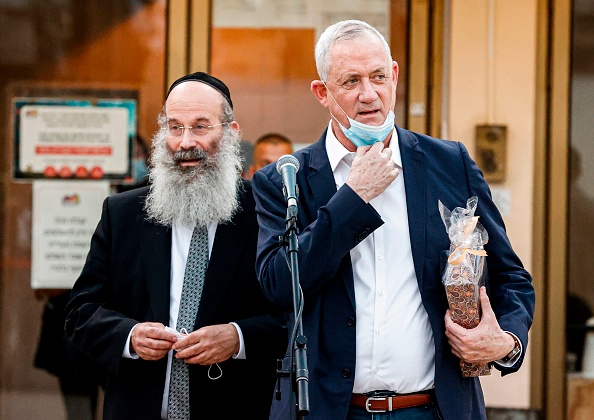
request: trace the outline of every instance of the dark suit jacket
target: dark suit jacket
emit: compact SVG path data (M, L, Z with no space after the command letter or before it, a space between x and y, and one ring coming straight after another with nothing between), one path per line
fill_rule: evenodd
M150 321L169 325L171 229L148 221L143 209L148 187L111 196L104 201L101 220L93 236L88 257L81 274L73 288L67 311L66 331L71 340L105 369L108 375L105 398L104 414L107 419L159 419L166 375L166 357L156 362L123 358L122 354L128 334L136 323ZM263 295L256 278L254 264L258 229L250 183L244 183L241 199L241 209L233 218L232 223L218 225L195 327L235 321L243 332L247 359L241 360L231 359L219 364L224 375L218 380L210 380L207 375L208 366L190 365L190 393L192 418L236 418L237 413L251 413L256 418L267 418L275 380L276 359L284 354L287 343L285 316L278 312L271 316L273 308Z
M466 207L467 198L476 195L478 199L477 215L491 238L486 246L489 281L487 285L490 300L502 329L512 332L521 340L525 352L534 309L534 292L529 275L512 249L506 234L503 221L491 198L490 191L481 173L461 143L436 139L397 128L407 202L408 220L414 265L422 300L429 317L435 340L435 389L439 405L445 419L452 420L485 418L484 402L478 378L463 378L460 372L459 361L452 353L445 334L444 316L448 306L441 280L444 251L449 249L449 240L438 210L438 199L451 211L457 206ZM299 231L299 271L305 306L303 317L304 332L306 336L309 374L310 419L345 419L354 383L356 317L353 278L349 251L383 223L381 216L372 206L367 204L346 184L337 191L325 147L325 132L319 141L294 153L301 165L296 177L299 190L298 223ZM282 181L272 164L256 173L253 180L260 230L257 261L258 277L266 295L292 312L292 295L290 274L277 238L284 230L286 206L282 193ZM503 374L516 371L520 366L521 360L510 369L501 368ZM277 418L289 418L285 412Z

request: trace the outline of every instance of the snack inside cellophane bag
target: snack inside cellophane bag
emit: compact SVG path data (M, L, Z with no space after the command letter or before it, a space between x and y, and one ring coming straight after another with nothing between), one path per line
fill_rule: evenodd
M438 204L440 213L450 240L449 257L442 278L445 288L450 311L453 321L468 329L476 327L480 321L479 288L485 284L486 263L485 259L487 255L484 246L488 241L488 234L485 228L478 222L479 216L475 216L478 198L474 196L467 200L466 208L457 207L452 211L448 210L439 200ZM460 365L463 377L490 375L490 368L489 364L470 363L460 360Z

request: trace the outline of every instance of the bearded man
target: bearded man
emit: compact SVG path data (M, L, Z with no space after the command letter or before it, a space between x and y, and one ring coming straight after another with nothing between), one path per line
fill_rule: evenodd
M160 130L154 136L149 173L150 186L109 197L104 201L101 219L93 236L86 263L73 288L67 309L66 332L72 341L105 369L107 376L103 411L105 419L148 419L235 418L249 412L253 418L267 419L276 376L276 360L287 347L287 335L284 314L276 309L264 298L255 274L255 257L258 229L250 183L241 179L240 134L228 88L221 80L200 71L184 76L173 83L168 92L163 112L159 117Z

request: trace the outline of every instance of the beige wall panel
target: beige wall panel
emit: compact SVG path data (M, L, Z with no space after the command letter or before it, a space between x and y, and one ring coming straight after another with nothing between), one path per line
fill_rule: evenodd
M412 0L409 5L411 22L410 37L409 60L410 71L409 76L408 95L409 107L407 123L407 128L412 131L428 134L427 125L427 110L429 106L427 95L428 88L427 67L429 24L429 2L426 0ZM417 109L413 113L412 109Z
M487 13L486 0L454 0L451 4L451 23L450 70L449 118L448 116L449 138L456 140L463 141L468 148L472 156L474 152L474 125L480 123L485 123L487 116L486 98L487 38Z
M167 18L168 22L167 57L167 86L171 85L176 79L186 74L188 65L188 54L187 50L188 46L187 38L189 29L187 16L188 12L188 5L187 0L169 0Z
M471 156L475 157L475 125L488 123L508 125L507 174L505 183L490 186L495 191L509 195L509 211L502 211L512 245L526 266L530 271L532 251L532 226L536 65L536 29L537 7L536 2L529 0L452 0L451 7L450 87L448 126L449 138L462 141L468 148ZM491 407L529 408L530 403L530 360L528 356L518 373L502 378L496 369L492 375L481 379L487 405ZM490 38L489 29L489 18L493 19L494 29ZM491 45L493 53L492 58L488 57Z
M189 64L189 72L201 71L208 72L210 71L209 63L210 59L210 45L211 23L211 0L191 0L191 30L189 52L190 61Z
M496 0L494 80L494 123L508 124L507 172L506 183L492 187L510 189L512 196L512 209L506 223L512 243L526 266L531 268L532 245L533 174L534 170L536 73L536 33L537 11L536 1L528 0Z

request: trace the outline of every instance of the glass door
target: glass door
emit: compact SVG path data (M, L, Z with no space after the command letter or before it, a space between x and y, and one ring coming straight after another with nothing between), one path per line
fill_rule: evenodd
M594 125L592 117L594 108L594 2L587 0L574 0L572 20L570 128L569 161L569 204L567 256L568 260L568 283L566 313L567 320L566 341L567 404L567 419L594 418L594 256L591 251L594 247Z
M130 161L135 151L141 154L157 127L156 118L162 107L164 96L166 25L167 0L26 0L0 0L0 26L4 35L0 47L0 90L2 94L0 126L2 134L3 157L0 161L0 236L1 240L0 283L0 419L74 419L101 418L99 379L93 377L93 368L62 340L62 309L68 288L32 287L32 180L14 178L15 121L14 100L22 97L29 101L77 101L95 103L97 91L111 99L125 96L136 99L135 113L129 129L138 135L139 143L131 142ZM60 182L69 183L71 177L63 176ZM96 401L96 413L91 411Z

